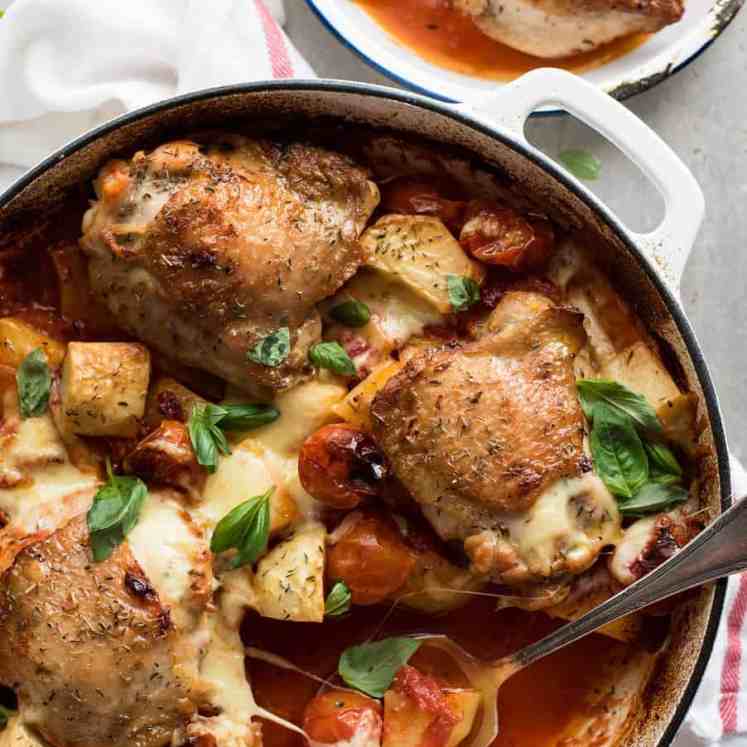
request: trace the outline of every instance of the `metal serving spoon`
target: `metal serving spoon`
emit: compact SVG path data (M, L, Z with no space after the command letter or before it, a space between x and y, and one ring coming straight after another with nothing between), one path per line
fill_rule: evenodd
M518 671L591 633L607 624L656 602L691 588L747 569L747 498L737 502L682 549L654 570L575 621L568 623L544 638L510 655L492 662L481 661L444 635L421 635L416 638L427 640L428 645L443 649L460 665L468 677L484 694L481 725L469 742L470 747L489 747L499 732L497 705L497 695L502 684Z

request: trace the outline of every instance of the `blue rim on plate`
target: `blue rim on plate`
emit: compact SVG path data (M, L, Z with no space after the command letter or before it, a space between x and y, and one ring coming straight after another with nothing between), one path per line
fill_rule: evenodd
M618 100L622 101L652 88L660 82L672 76L686 67L710 47L733 21L745 0L717 0L714 6L715 12L714 22L709 35L697 49L677 65L667 64L662 69L639 80L623 83L613 88L609 93ZM341 33L318 6L316 0L305 0L308 6L327 30L345 46L369 66L390 80L412 91L446 103L461 103L456 99L451 98L417 84L375 60ZM530 116L554 116L562 115L566 113L558 108L533 112Z

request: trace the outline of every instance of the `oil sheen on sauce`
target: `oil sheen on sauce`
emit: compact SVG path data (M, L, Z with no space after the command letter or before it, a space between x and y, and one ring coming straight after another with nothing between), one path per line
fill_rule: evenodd
M309 623L286 623L251 615L245 620L242 631L243 642L284 657L304 670L325 679L334 676L340 652L369 638L418 632L446 633L477 655L486 658L497 658L542 637L562 623L541 614L509 609L496 613L494 600L486 599L476 601L442 618L431 618L398 609L381 625L388 612L385 607L356 608L348 617L322 627ZM598 680L599 662L625 649L624 645L598 635L592 635L517 674L502 687L499 698L500 734L492 747L556 747L560 735L575 717L582 715ZM294 723L301 725L305 706L320 689L318 683L300 674L253 659L247 664L257 704ZM304 738L275 724L263 722L265 747L305 747ZM423 667L421 662L412 660L412 664ZM432 666L430 671L440 673Z
M539 67L555 66L578 73L594 69L628 53L642 44L649 38L650 34L636 34L625 37L592 51L561 59L548 60L525 54L500 43L483 34L468 17L452 8L446 0L355 0L377 23L399 42L433 64L462 74L490 79L507 80Z

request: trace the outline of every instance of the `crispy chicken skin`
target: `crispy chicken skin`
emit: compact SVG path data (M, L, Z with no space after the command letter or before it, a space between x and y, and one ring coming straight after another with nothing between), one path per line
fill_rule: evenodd
M523 511L530 507L547 486L561 477L578 474L582 457L583 418L576 394L572 366L573 356L585 339L579 314L553 306L529 293L509 294L508 303L539 304L539 312L527 320L509 321L498 331L489 331L482 339L461 347L430 350L418 355L378 393L372 405L374 432L400 478L421 504L438 504L456 499L463 504L504 511Z
M558 58L589 51L628 34L644 32L652 33L680 20L684 11L683 0L456 0L456 7L473 17L475 24L487 35L509 46L531 55L544 58Z
M175 665L175 647L179 640L169 614L125 543L107 561L93 565L88 547L88 532L84 515L74 519L58 531L22 551L0 582L0 681L17 689L25 724L39 732L53 746L99 747L104 744L149 747L168 744L175 730L190 717L188 686Z
M423 513L444 540L462 540L473 572L534 593L537 584L567 584L571 576L582 572L594 562L602 548L618 535L620 520L614 499L601 481L589 472L590 464L583 450L584 422L576 391L573 369L574 356L586 340L580 313L554 305L546 296L527 292L509 292L480 330L483 335L473 343L418 352L377 394L371 406L373 431L398 477L422 508Z
M321 337L321 320L314 304L334 293L358 268L364 259L358 239L380 196L364 170L339 154L304 144L281 145L240 136L223 135L205 139L210 145L185 140L166 144L149 153L139 152L129 162L112 161L103 168L96 183L98 199L84 217L82 249L90 257L89 270L93 291L107 304L121 326L156 349L188 365L210 371L251 394L266 396L297 383L305 373L308 348ZM247 352L265 337L283 326L290 328L291 352L281 365L270 367L247 360Z

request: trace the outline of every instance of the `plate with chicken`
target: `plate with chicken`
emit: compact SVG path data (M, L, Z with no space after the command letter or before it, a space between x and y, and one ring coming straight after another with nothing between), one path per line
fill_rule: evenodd
M579 74L620 100L647 89L686 65L708 47L728 25L741 6L740 0L528 0L306 0L326 27L373 68L404 86L442 100L472 103L482 102L487 93L527 72L542 67L558 67Z
M706 494L716 483L707 394L683 368L650 305L630 303L599 239L536 183L530 186L458 145L347 118L306 117L302 126L282 108L306 99L312 113L329 92L284 82L292 92L275 110L223 113L225 126L178 131L135 118L85 165L69 150L70 188L43 188L49 211L36 200L5 223L0 242L0 747L468 747L491 707L480 678L416 635L445 634L485 660L508 654L572 621L661 564L697 534L712 513ZM511 678L501 693L499 747L589 744L610 747L665 722L646 718L652 683L688 670L678 657L683 639L697 655L696 629L706 590L621 619ZM203 113L238 101L228 88ZM415 109L408 93L397 126ZM666 745L666 737L641 737L637 744Z

